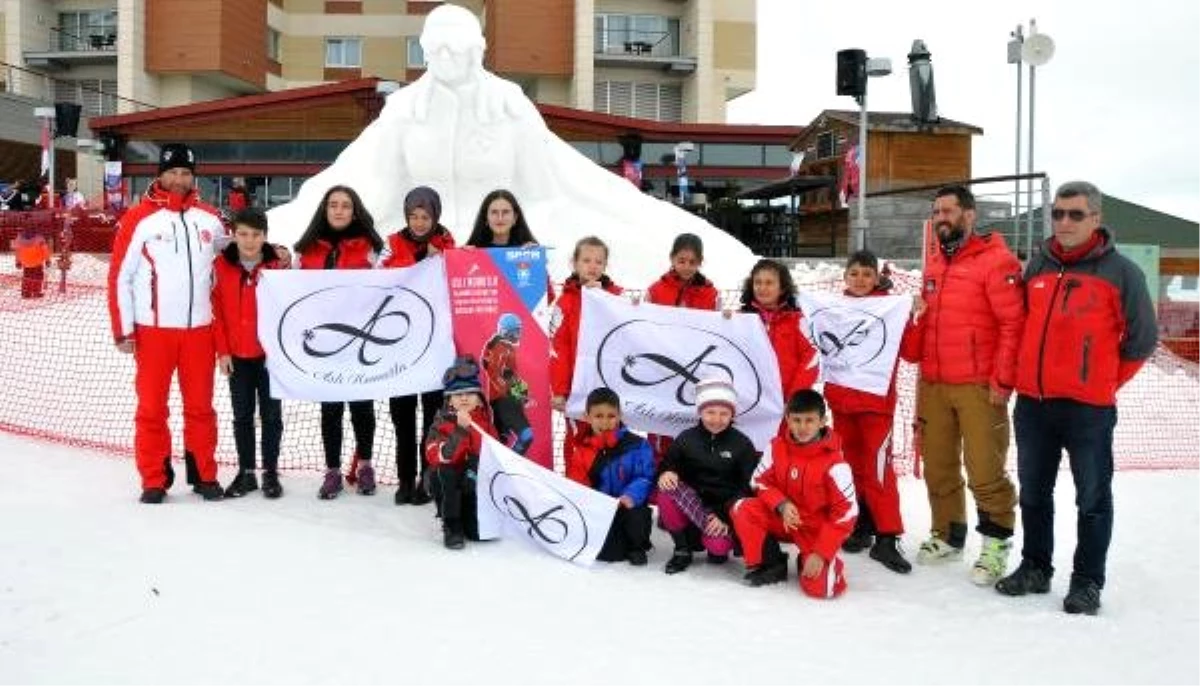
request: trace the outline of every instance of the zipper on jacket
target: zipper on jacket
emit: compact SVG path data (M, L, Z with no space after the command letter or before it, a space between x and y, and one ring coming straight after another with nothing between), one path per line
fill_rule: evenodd
M1084 336L1083 345L1083 353L1080 374L1080 378L1081 382L1086 383L1088 378L1089 368L1089 359L1090 347L1092 339L1091 334Z
M1059 271L1056 277L1054 288L1051 294L1049 306L1046 309L1046 315L1040 340L1038 353L1037 372L1038 399L1042 400L1044 396L1043 374L1046 343L1046 339L1054 306L1054 302L1062 282L1063 277L1065 270L1065 265L1060 265Z
M187 306L188 310L187 321L187 328L192 328L194 303L195 298L194 287L194 271L190 238L186 221L185 210L180 210L180 217L183 224L187 249L189 269L189 297Z
M178 228L174 222L175 221L171 221L172 226L174 251L176 255L179 253L178 248Z

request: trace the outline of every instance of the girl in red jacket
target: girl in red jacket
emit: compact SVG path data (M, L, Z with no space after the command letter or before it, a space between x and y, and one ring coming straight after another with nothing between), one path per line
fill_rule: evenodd
M767 330L768 336L777 359L782 385L783 399L791 398L797 391L810 389L817 380L819 372L817 353L802 331L802 315L796 303L796 287L789 271L780 263L770 259L762 259L754 267L744 283L740 311L758 314Z
M442 392L436 390L419 394L395 397L389 399L389 409L396 436L396 460L399 483L394 500L396 505L410 504L423 505L431 501L427 489L425 461L420 460L420 480L417 479L418 463L418 446L423 445L434 417L443 403ZM381 265L388 268L407 267L456 246L451 233L439 223L441 208L440 196L431 187L419 186L410 191L405 198L406 227L388 237ZM417 433L416 409L419 397L423 421L419 437Z
M374 220L355 191L348 187L339 185L331 188L326 192L308 227L295 246L300 269L370 269L374 267L384 244L374 225ZM321 402L321 431L327 470L318 494L321 499L335 499L343 489L341 470L341 451L343 435L343 415L346 402ZM372 400L349 401L351 419L356 445L354 474L358 493L372 496L376 487L374 470L371 464L375 426L374 404Z
M654 304L705 310L717 310L719 297L717 289L699 270L703 260L703 243L699 236L689 233L682 233L675 238L670 253L671 269L647 289L647 300ZM660 462L672 440L669 436L651 434L647 436L653 450L656 465Z
M443 523L444 546L450 549L463 549L466 539L479 541L477 511L476 478L482 442L481 430L496 438L496 432L491 421L489 409L484 399L477 363L471 355L458 356L444 376L445 406L433 422L425 444L425 458L430 467L429 484Z
M892 463L891 440L896 402L895 378L897 373L894 366L891 384L885 397L831 383L825 385L826 398L833 415L835 429L841 439L846 461L851 465L860 511L854 531L843 545L843 550L854 553L870 547L869 556L896 573L910 573L911 565L899 550L898 542L903 530L898 490ZM859 298L889 295L892 284L885 276L881 276L876 255L862 249L849 258L844 275L846 296ZM924 301L916 295L910 321L902 334L899 356L912 363L919 360L921 340L917 322L924 309Z
M550 378L553 409L563 413L571 387L574 369L582 302L582 288L602 288L609 293L620 294L624 291L605 274L609 252L607 245L596 236L587 236L577 241L572 258L573 274L564 282L562 292L555 302L551 317L550 328L551 345ZM564 460L569 459L572 448L574 434L581 428L581 423L567 417L563 452Z
M238 460L238 474L224 492L227 498L241 497L257 489L255 437L255 412L256 400L262 425L263 494L268 498L279 498L283 492L277 471L283 425L280 400L272 397L264 352L258 338L256 286L262 270L282 268L273 246L266 243L268 224L267 215L261 209L252 207L241 210L233 217L234 239L214 260L214 286L212 294L213 335L219 370L228 377L234 422L234 434Z

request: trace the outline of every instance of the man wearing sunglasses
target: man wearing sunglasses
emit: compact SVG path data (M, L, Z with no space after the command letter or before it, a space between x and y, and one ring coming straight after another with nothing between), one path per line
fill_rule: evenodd
M1100 190L1088 182L1069 182L1058 188L1052 210L1053 234L1030 261L1026 270L1028 315L1018 356L1017 399L1014 414L1024 545L1018 570L995 584L1000 593L1013 596L1048 593L1053 572L1054 489L1063 449L1067 451L1077 496L1077 541L1069 587L1063 606L1066 613L1094 615L1098 612L1113 521L1111 484L1113 473L1112 435L1117 420L1115 392L1133 377L1157 346L1157 322L1143 273L1115 249L1113 232L1102 225Z

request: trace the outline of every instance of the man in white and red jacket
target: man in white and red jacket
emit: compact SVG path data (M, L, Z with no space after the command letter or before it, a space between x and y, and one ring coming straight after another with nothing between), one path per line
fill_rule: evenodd
M177 370L184 409L184 441L189 481L205 500L222 500L214 455L217 442L217 425L213 402L215 355L211 308L212 266L218 238L226 234L216 209L199 201L194 185L195 154L186 145L173 143L161 148L158 176L141 201L122 216L114 243L108 282L109 309L115 345L121 352L135 355L137 400L135 439L135 455L142 483L141 503L161 504L174 478L171 462L172 441L168 425L168 397L172 379Z

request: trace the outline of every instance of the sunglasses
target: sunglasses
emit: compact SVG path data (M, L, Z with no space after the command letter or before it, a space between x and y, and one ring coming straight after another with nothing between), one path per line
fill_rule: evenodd
M1051 216L1054 221L1061 221L1068 216L1074 222L1080 222L1096 213L1077 209L1066 210L1057 208L1051 210Z

